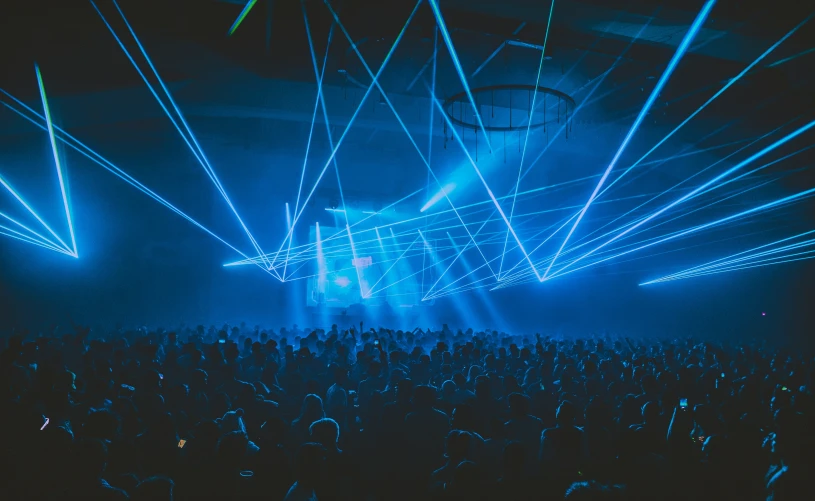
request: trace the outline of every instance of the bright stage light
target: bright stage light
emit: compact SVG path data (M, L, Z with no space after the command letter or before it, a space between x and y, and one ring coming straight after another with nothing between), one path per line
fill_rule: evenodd
M715 4L715 0L708 0L703 7L683 39L665 70L649 96L646 102L608 166L593 192L553 258L544 273L541 281L547 277L558 257L563 250L594 200L619 159L653 105L657 98L703 24Z

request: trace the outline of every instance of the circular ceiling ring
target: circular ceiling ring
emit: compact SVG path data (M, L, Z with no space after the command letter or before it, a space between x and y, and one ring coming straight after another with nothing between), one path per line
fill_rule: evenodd
M477 104L484 106L491 106L476 98L479 94L494 93L498 91L524 91L541 93L558 99L565 104L565 115L549 120L544 120L528 125L524 123L517 125L495 125L482 121L484 131L505 132L540 128L550 123L559 122L562 118L567 124L571 119L577 104L573 98L562 91L542 86L519 84L502 84L471 89L470 93ZM458 126L473 130L480 130L482 126L474 121L470 122L455 116L453 112L453 103L470 103L466 92L461 92L446 99L442 107L450 122ZM558 114L561 109L558 105Z

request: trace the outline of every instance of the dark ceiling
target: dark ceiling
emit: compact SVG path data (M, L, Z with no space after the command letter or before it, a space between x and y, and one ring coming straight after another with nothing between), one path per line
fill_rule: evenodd
M315 81L299 0L259 0L233 37L225 34L245 3L241 0L120 0L122 8L187 115L199 121L195 128L225 146L245 150L264 143L269 133L292 136L276 149L302 154L301 140L311 119ZM88 1L49 1L39 2L9 2L0 7L0 67L4 68L0 87L28 102L37 100L37 89L32 70L35 60L42 67L52 100L64 127L114 141L109 125L117 124L146 138L165 133L162 113ZM580 104L590 86L617 63L594 95L616 95L584 109L576 118L577 134L628 120L637 112L703 2L618 0L562 0L555 3L541 83L571 93ZM651 113L649 124L656 128L674 126L784 34L810 14L805 2L779 2L768 17L765 4L720 1ZM537 45L543 44L549 5L537 0L441 0L441 6L471 87L534 82L540 53L524 46L506 45L487 65L483 64L505 40ZM720 141L733 140L763 133L792 119L813 114L813 53L770 68L773 63L815 46L815 30L807 23L700 117L691 135L684 131L676 137L687 144L726 124L734 123ZM427 62L433 51L434 19L426 4L419 9L381 82L393 101L406 109L427 107ZM408 0L340 0L331 3L372 67L376 69L415 3ZM334 128L344 125L370 79L338 29L330 45L324 91L336 103L330 114ZM346 145L386 151L403 133L388 111L374 106L363 111ZM321 0L305 1L318 58L324 53L332 18ZM437 95L442 99L463 90L445 50L440 51ZM0 109L0 135L28 134L13 114ZM120 35L127 31L110 0L96 2ZM416 134L427 134L423 114L405 118Z

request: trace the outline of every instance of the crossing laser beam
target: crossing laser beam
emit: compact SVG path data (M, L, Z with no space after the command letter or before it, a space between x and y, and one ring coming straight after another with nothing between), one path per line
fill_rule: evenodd
M176 113L178 120L186 132L185 134L159 96L112 27L93 1L89 0L92 5L127 57L145 83L189 148L234 214L259 256L265 256L259 245L243 221L230 199L192 131L145 49L116 0L111 0L124 23L164 93L168 101ZM268 262L267 265L276 276L278 271Z
M547 277L558 257L563 250L594 200L635 133L646 116L697 34L715 4L715 0L708 0L696 18L677 49L675 53L630 129L605 171L593 192L552 260L543 275L543 279Z
M378 79L390 60L396 48L402 39L407 28L414 17L422 0L418 0L417 3L384 59L372 82L368 87L360 100L356 109L350 118L342 134L336 143L324 165L314 185L303 203L303 207L295 216L292 226L296 225L304 210L332 161L356 119L366 100L375 86ZM286 241L291 235L291 231L289 231L272 260L272 264L275 264Z
M601 196L658 148L715 100L748 73L751 69L757 65L780 45L811 19L814 14L810 14L807 18L797 25L783 36L733 78L728 80L725 85L685 119L648 151L629 167L625 170L597 196Z

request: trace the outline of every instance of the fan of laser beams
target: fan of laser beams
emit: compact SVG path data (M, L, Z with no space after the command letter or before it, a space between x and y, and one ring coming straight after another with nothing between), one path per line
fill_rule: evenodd
M77 258L78 255L71 208L66 182L65 175L55 137L51 115L39 66L35 65L35 70L47 125L47 129L60 189L63 208L66 216L70 237L71 245L67 244L45 221L13 186L4 178L0 175L0 184L47 232L53 239L30 227L7 214L0 212L0 234L18 241L34 245Z

